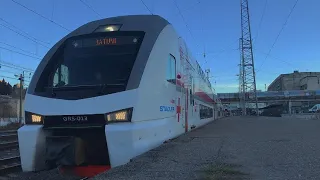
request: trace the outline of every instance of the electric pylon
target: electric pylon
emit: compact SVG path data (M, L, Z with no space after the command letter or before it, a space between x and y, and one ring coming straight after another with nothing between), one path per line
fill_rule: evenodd
M250 20L249 11L248 0L240 0L241 10L241 51L242 61L241 65L242 69L242 81L243 100L245 108L250 107L249 103L254 103L257 115L259 114L258 107L257 97L256 92L256 82L255 73L254 62L252 46L251 30L250 25ZM246 114L246 111L243 111L244 115Z

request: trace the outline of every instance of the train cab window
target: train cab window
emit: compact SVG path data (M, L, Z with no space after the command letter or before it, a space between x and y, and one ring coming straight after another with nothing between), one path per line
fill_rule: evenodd
M35 88L35 93L39 95L52 98L73 100L93 97L121 92L126 90L140 47L143 41L145 32L139 31L127 31L123 32L117 31L112 32L88 34L70 37L64 41L53 55L48 61L41 74Z
M166 78L168 82L175 84L176 84L176 61L174 56L170 54L167 62L166 74Z

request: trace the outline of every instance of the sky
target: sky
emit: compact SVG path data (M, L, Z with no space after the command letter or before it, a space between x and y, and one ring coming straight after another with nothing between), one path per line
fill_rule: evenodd
M41 59L54 44L71 31L88 22L99 19L122 15L147 14L153 13L162 16L172 24L180 36L184 38L193 55L204 69L210 69L211 82L217 93L237 92L239 82L238 78L240 57L239 48L239 39L241 35L240 14L240 0L119 0L115 1L111 0L0 0L0 61L5 62L0 69L0 78L4 78L13 84L18 82L14 75L21 73L22 69L8 67L8 62L25 68L26 86L33 75L26 71L35 70ZM295 70L302 71L320 71L320 21L319 0L299 0L286 24L286 20L296 0L266 0L249 0L251 30L253 41L253 50L256 73L257 89L262 91L280 74L290 73Z

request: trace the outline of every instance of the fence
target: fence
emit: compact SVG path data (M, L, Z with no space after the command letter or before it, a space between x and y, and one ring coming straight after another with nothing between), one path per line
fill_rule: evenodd
M295 118L309 120L320 120L320 113L306 113L302 114L282 114L281 116L285 118Z
M5 126L14 123L18 123L19 121L19 112L20 110L19 101L20 103L19 99L8 97L10 96L1 96L0 99L0 126Z

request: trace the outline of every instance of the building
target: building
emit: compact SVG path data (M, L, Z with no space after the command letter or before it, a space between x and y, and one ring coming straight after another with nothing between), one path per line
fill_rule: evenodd
M275 79L268 87L268 91L278 91L297 90L319 90L320 88L320 82L319 84L320 78L320 72L304 72L294 71L293 73L287 74L282 74Z

